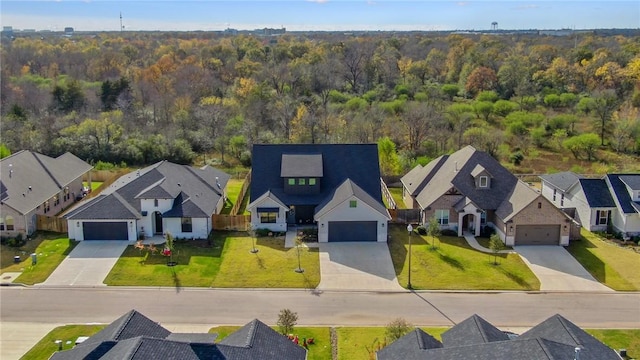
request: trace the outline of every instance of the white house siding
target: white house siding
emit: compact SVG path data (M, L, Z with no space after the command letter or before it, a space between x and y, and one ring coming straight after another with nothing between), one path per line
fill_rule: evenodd
M174 238L202 239L206 239L211 228L211 218L192 218L192 232L182 232L182 218L163 218L163 229L165 232L170 232Z
M559 195L561 191L548 183L544 181L542 181L541 190L541 194L551 202L557 207L560 207L560 197ZM556 201L553 200L553 192L555 188L556 190Z
M68 235L70 239L74 239L77 241L84 241L83 224L85 222L127 222L128 232L128 240L131 242L137 240L137 231L136 227L135 220L127 219L112 219L102 220L92 219L90 220L67 220L68 228Z
M637 214L632 214L627 216L626 227L625 232L629 235L636 236L640 235L640 214L636 213Z
M269 198L265 198L254 206L250 211L252 228L255 229L267 229L274 232L287 232L286 214L286 210L282 208L282 205ZM279 208L278 214L276 219L276 223L260 223L260 217L257 210L260 206L260 208L266 207L267 208Z
M328 242L329 221L377 221L377 242L386 242L387 238L388 218L368 205L364 202L352 196L328 212L323 216L316 219L318 226L318 242ZM357 200L357 208L350 208L350 200Z
M138 221L138 232L142 234L143 232L146 237L152 237L154 234L154 229L153 225L154 213L157 211L163 213L169 210L173 207L173 199L158 199L158 206L153 205L155 204L154 199L140 199L141 209L141 214L145 211L148 213ZM163 230L167 230L164 224L164 219L163 221Z

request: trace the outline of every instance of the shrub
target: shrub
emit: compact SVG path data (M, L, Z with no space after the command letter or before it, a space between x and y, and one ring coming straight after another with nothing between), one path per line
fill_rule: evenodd
M396 318L389 323L386 327L386 331L385 333L388 340L392 342L400 338L409 332L410 332L413 327L414 326L402 318Z
M417 233L420 235L426 235L427 233L427 231L425 227L421 225L416 228Z
M445 230L441 230L441 235L444 236L451 236L453 237L458 236L457 232L455 230L449 229L443 229Z
M297 313L292 311L289 309L281 309L278 318L277 325L279 329L282 334L289 334L293 331L294 327L297 323L298 317Z
M266 228L258 228L260 229L256 229L255 232L256 236L261 237L268 236L268 234L272 231Z
M515 151L517 152L512 153L509 158L511 163L512 163L517 166L521 164L521 163L524 159L524 155L519 151Z

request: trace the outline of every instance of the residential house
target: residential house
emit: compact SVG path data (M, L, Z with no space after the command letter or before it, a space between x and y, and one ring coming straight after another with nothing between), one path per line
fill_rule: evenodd
M318 242L361 241L387 242L387 227L390 216L382 201L381 184L377 144L282 144L280 145L254 145L252 153L252 180L250 189L251 199L247 208L251 213L251 225L255 230L260 228L281 232L287 231L289 227L299 225L318 226Z
M556 206L568 213L585 228L591 231L606 231L610 230L621 233L627 236L635 236L640 235L640 174L609 174L600 178L586 178L571 172L561 172L561 173L542 175L542 194Z
M50 360L79 360L83 359L102 360L170 359L191 360L210 359L223 360L266 359L305 360L308 351L256 319L231 334L216 344L217 334L199 333L173 333L135 310L131 310L96 334L79 343L71 350L56 352Z
M424 166L419 165L401 178L403 189L403 201L409 209L420 209L422 222L426 225L432 217L436 218L442 229L451 229L461 237L466 230L479 237L482 226L492 226L506 245L568 245L571 219L537 191L525 183L519 180L490 155L468 146L452 154L440 156Z
M416 329L375 353L377 360L451 360L463 359L486 360L539 360L543 359L552 360L578 359L583 360L620 360L619 354L559 314L556 314L519 336L503 332L476 314L457 324L442 334L442 343L420 329Z
M83 176L91 170L92 166L69 152L54 158L28 150L22 150L0 160L0 236L29 235L36 231L36 215L55 215L73 204L83 191Z
M132 172L120 178L98 196L82 204L65 214L68 224L69 237L76 240L124 240L133 241L141 237L150 237L170 232L174 237L187 238L206 238L212 229L212 215L220 213L226 201L225 189L230 176L220 170L207 166L200 168L176 164L166 161L162 161L153 165Z

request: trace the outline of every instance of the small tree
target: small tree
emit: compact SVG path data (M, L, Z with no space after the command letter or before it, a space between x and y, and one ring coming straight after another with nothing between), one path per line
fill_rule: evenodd
M403 318L396 318L386 325L386 330L385 334L389 342L393 342L406 334L412 330L413 325L409 323Z
M434 215L429 221L428 227L427 229L427 233L432 239L431 249L436 249L435 241L440 234L441 233L440 228L440 223L439 225L438 220Z
M294 327L297 323L298 317L297 313L292 311L289 309L283 309L279 312L277 324L281 333L285 335L289 334L293 331Z
M494 265L497 265L497 256L501 250L503 250L505 247L504 243L503 243L498 234L492 234L490 238L489 247L493 254L494 258Z
M168 255L169 256L168 265L175 265L175 262L173 261L174 243L174 239L171 233L167 231L165 235L165 248L163 252L164 256Z

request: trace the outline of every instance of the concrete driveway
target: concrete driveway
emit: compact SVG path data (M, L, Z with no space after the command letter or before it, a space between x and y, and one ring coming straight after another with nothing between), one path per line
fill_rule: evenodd
M388 247L386 243L356 242L348 242L344 243L320 243L319 248L321 279L318 290L350 290L373 291L405 291L398 283Z
M126 248L130 244L126 241L117 241L81 241L67 257L45 281L39 285L54 286L104 286L103 281Z
M582 266L563 246L517 246L513 248L539 279L541 283L541 290L545 291L600 292L613 292L613 290L600 283L589 273Z

